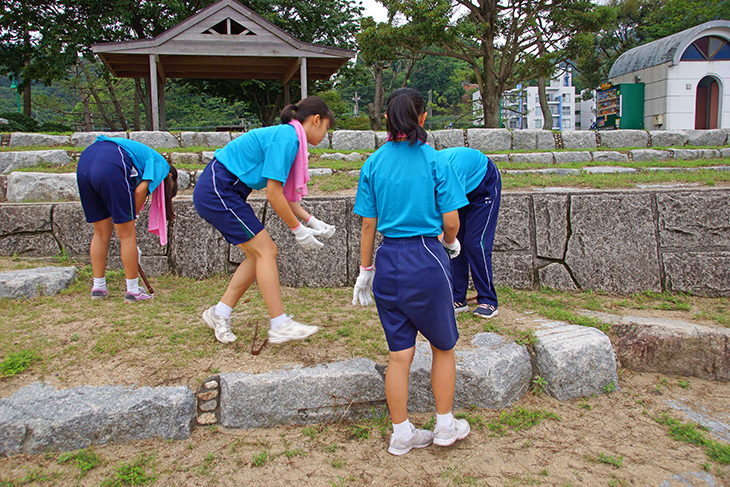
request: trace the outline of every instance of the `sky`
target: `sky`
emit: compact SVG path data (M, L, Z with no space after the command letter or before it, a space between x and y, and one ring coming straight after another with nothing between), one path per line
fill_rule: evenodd
M363 16L372 16L376 22L387 22L387 9L381 4L375 0L361 0L362 6L364 7Z

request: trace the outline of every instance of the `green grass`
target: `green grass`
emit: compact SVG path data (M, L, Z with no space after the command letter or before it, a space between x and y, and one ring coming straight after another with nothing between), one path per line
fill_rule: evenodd
M706 427L696 425L692 423L684 423L672 418L665 413L654 418L661 425L669 426L669 435L675 440L703 447L709 459L714 461L722 465L730 465L730 445L707 438L704 433L708 430Z
M131 485L147 485L155 482L157 478L154 474L155 467L154 464L154 455L147 455L143 453L138 456L132 463L123 463L117 466L114 473L111 477L106 477L100 484L101 487L119 487Z
M505 411L501 412L499 418L490 422L486 427L499 436L505 435L508 429L519 431L529 429L539 424L545 419L560 420L560 417L554 413L544 410L529 410L518 406L514 411Z
M614 467L619 468L622 466L623 457L619 456L614 457L614 456L607 455L602 452L598 455L598 462L614 466Z
M37 354L32 350L26 349L11 353L5 357L5 358L0 364L0 371L4 377L11 377L24 371L31 365L31 363L39 358Z
M69 452L60 454L58 458L58 463L60 464L71 463L79 469L79 477L83 477L91 470L98 466L101 460L97 454L92 449L86 449L84 450L80 450L76 452Z

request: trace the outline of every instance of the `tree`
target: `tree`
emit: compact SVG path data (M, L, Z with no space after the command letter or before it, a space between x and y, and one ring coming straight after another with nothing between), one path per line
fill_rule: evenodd
M465 61L471 66L481 95L485 126L497 127L499 123L499 101L503 92L522 81L537 78L544 66L533 61L539 58L536 29L550 29L554 22L538 23L538 19L560 16L578 18L591 10L593 6L589 0L546 0L503 2L495 0L383 0L392 16L401 13L412 27L411 32L417 32L424 45L431 46L439 49L423 49L422 53L448 56ZM549 35L552 44L563 46L585 23L579 22L575 26L561 22L562 31L540 31L546 39Z
M647 10L646 17L640 28L648 41L656 40L690 28L708 21L724 19L730 21L730 3L726 0L654 0Z

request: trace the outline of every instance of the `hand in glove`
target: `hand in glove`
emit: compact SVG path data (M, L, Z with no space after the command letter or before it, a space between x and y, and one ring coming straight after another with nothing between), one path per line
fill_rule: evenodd
M452 243L447 243L445 238L441 241L448 254L451 259L455 258L459 255L461 250L461 246L459 240L455 238Z
M324 244L318 241L314 236L314 234L319 234L315 231L300 224L296 228L292 229L292 233L293 232L297 241L303 249L308 250L317 250L323 248Z
M334 234L336 229L335 226L326 223L318 219L313 216L307 221L307 226L311 229L315 230L320 231L319 235L323 238L331 238Z
M356 281L353 293L353 299L352 304L355 305L359 302L362 306L368 306L372 304L373 300L371 294L373 280L375 271L373 265L369 268L365 268L361 266L360 269L360 273Z

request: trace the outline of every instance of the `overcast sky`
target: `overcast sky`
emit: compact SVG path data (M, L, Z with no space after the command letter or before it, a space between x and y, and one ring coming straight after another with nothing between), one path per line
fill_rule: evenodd
M375 0L361 0L362 6L364 7L363 16L372 16L376 22L383 22L387 21L387 9L381 4Z

